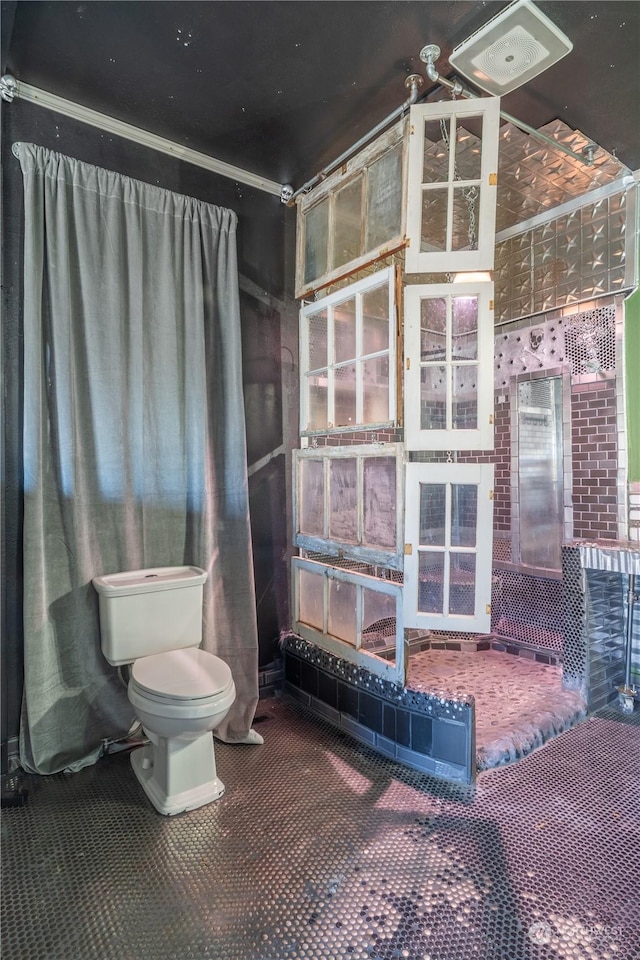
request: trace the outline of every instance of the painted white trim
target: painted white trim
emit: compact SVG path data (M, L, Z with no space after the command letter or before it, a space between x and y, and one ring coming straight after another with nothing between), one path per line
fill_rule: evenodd
M494 442L493 416L494 410L494 373L493 369L494 347L494 286L492 282L480 281L471 283L431 284L409 285L405 288L404 318L405 344L405 373L404 408L405 442L408 450L449 450L453 451L492 450ZM477 428L456 430L450 427L442 430L426 430L421 428L421 368L431 366L447 369L447 420L450 425L453 399L452 394L453 386L451 372L456 363L452 353L450 315L451 297L478 297L477 360L469 364L477 367ZM441 361L427 362L421 360L421 300L430 298L447 298L447 357Z
M424 463L410 462L406 470L405 540L404 589L405 603L404 608L405 626L433 630L454 630L489 634L491 625L491 592L493 525L493 495L494 464ZM446 485L447 504L444 544L436 547L420 545L420 487L422 483ZM475 546L451 546L451 515L450 497L452 484L476 485L478 490ZM449 560L457 553L476 555L474 615L452 614L448 612L449 582ZM420 555L425 552L435 552L444 556L443 611L430 613L420 612L418 608Z
M404 444L379 443L375 444L361 444L342 447L332 446L293 450L293 517L294 545L302 549L325 554L341 555L358 561L399 570L403 570L404 496ZM395 547L369 546L363 543L364 509L364 460L381 457L395 461L396 506ZM356 503L358 542L354 544L335 540L329 534L330 516L330 463L338 459L353 459L357 461L357 492ZM299 531L301 494L300 483L300 463L307 460L315 460L323 463L323 536L303 533Z
M192 164L275 196L281 197L282 185L220 160L209 156L157 135L53 94L21 81L17 81L17 96L21 99L80 121L89 125Z
M406 226L408 242L404 267L408 273L426 273L487 270L493 269L494 257L498 159L498 138L500 115L500 98L479 98L474 100L440 102L413 106L410 113L410 121ZM455 149L449 152L449 179L436 187L447 191L447 233L444 250L421 251L423 191L436 188L423 182L424 151L425 141L424 131L425 123L447 118L451 121L451 139L455 140L455 123L459 117L481 115L483 119L480 177L475 181L454 180ZM453 209L454 189L476 185L480 193L476 218L478 246L476 250L452 250Z
M362 667L391 682L405 685L405 654L403 608L403 588L400 584L330 566L311 560L293 557L292 564L293 629L300 636L330 653ZM362 627L362 601L357 599L356 616L356 647L328 634L329 584L331 580L354 584L360 594L363 588L392 596L395 600L396 616L395 664L359 647ZM323 578L323 612L324 624L322 632L301 622L299 618L300 608L299 586L297 573L300 569Z

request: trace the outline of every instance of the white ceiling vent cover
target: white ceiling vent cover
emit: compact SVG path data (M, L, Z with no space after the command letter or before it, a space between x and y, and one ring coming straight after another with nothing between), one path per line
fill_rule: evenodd
M454 49L449 58L450 65L459 73L480 88L494 95L504 95L517 88L548 68L570 52L573 46L566 36L529 0L517 0Z

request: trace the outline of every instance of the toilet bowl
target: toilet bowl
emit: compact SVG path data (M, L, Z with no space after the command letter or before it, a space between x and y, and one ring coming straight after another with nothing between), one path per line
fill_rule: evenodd
M218 799L224 792L224 785L217 775L212 732L224 719L235 698L235 688L229 667L217 657L199 649L188 648L142 658L133 663L128 688L128 697L150 741L148 745L132 753L131 762L135 775L154 806L161 814L170 815L190 810Z
M128 697L149 740L148 744L131 752L131 765L138 780L152 804L161 814L170 815L194 809L219 798L224 793L224 786L217 775L212 731L223 721L235 699L236 692L230 669L221 659L199 648L202 630L202 585L207 579L207 572L195 567L171 567L136 571L95 578L93 583L99 595L102 651L112 665L130 664Z

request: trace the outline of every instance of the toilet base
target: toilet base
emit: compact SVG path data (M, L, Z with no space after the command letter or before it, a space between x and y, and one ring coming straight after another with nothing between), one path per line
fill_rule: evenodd
M131 765L136 776L145 793L157 811L163 815L173 815L195 809L220 798L225 790L224 784L217 778L212 734L208 732L192 740L167 740L146 732L152 742L131 752Z

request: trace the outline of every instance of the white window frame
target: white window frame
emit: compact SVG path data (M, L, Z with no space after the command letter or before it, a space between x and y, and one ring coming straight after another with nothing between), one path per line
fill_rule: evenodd
M364 148L308 193L300 196L297 201L296 298L303 298L313 291L319 290L380 259L403 248L405 244L406 216L407 150L408 118L406 117ZM363 185L362 236L364 247L369 214L367 202L369 168L399 145L401 154L400 228L397 233L376 246L362 252L352 260L337 267L332 267L335 226L335 196L342 188L360 177ZM325 272L310 280L305 280L305 262L307 214L317 204L326 199L328 205L327 268Z
M494 256L498 158L498 144L500 99L484 97L461 101L451 101L412 106L410 113L407 206L407 245L405 265L407 273L420 273L487 270L493 269ZM422 181L425 137L424 131L425 123L445 119L450 119L450 139L455 144L455 131L458 118L482 115L481 165L479 180L454 180L455 151L450 151L449 162L446 249L432 252L420 251L423 190L431 188ZM477 186L479 190L479 202L476 217L478 250L452 250L453 216L453 191L466 186ZM436 189L445 189L441 183Z
M406 477L404 592L405 596L405 626L425 629L482 633L489 633L491 628L491 596L493 517L493 488L494 464L440 464L412 462L407 464ZM476 541L475 547L461 546L456 548L450 544L450 484L465 484L478 486ZM447 484L447 503L445 541L444 547L420 546L419 541L420 517L420 483ZM475 583L475 609L473 615L450 614L446 611L449 593L449 557L458 553L476 553ZM445 553L444 578L444 613L427 613L418 611L419 570L420 555L425 552Z
M307 448L293 451L293 517L294 545L309 551L342 556L378 566L383 566L399 570L403 569L404 497L404 446L400 444L365 444L346 447ZM395 458L396 502L396 540L395 549L374 548L362 544L364 525L364 498L363 493L364 471L364 460L373 458ZM331 539L329 535L330 523L330 462L337 459L357 459L357 536L359 542L355 544ZM324 489L323 538L312 536L300 532L300 463L306 460L323 461Z
M406 681L405 670L405 653L402 585L393 581L381 579L302 558L292 558L293 629L297 635L332 654L359 666L390 682L404 685ZM362 587L395 597L396 616L395 662L387 660L361 648L362 618L363 614ZM356 619L357 626L356 647L328 633L329 600L329 583L335 581L355 584L359 588L357 592ZM323 630L319 631L300 621L300 603L297 570L305 570L323 578Z
M303 305L300 312L300 436L308 436L345 433L384 428L395 425L397 414L396 346L397 334L397 321L395 279L395 271L392 266L347 286L324 298ZM387 350L362 355L362 295L367 292L388 283L389 297L389 345ZM388 356L389 368L388 402L389 414L388 420L377 422L365 422L361 419L363 415L363 397L362 360ZM335 306L353 298L356 302L356 357L337 364L333 361L334 345L333 311ZM333 427L335 405L335 370L352 363L356 364L356 422L352 425ZM328 405L326 428L310 430L305 428L309 421L308 377L326 369ZM327 368L309 369L309 342L307 318L327 309Z
M486 281L471 283L431 284L408 285L405 289L404 301L405 371L404 410L405 440L407 449L415 451L428 450L492 450L494 443L494 372L493 368L494 340L494 283ZM478 299L477 359L468 361L454 360L452 352L452 331L448 323L446 334L446 359L442 361L421 361L421 333L420 304L422 299L474 296ZM421 400L421 368L431 366L438 366L447 368L447 423L451 424L453 392L452 367L466 365L477 365L477 428L456 430L449 427L443 430L426 430L421 428L420 406Z

